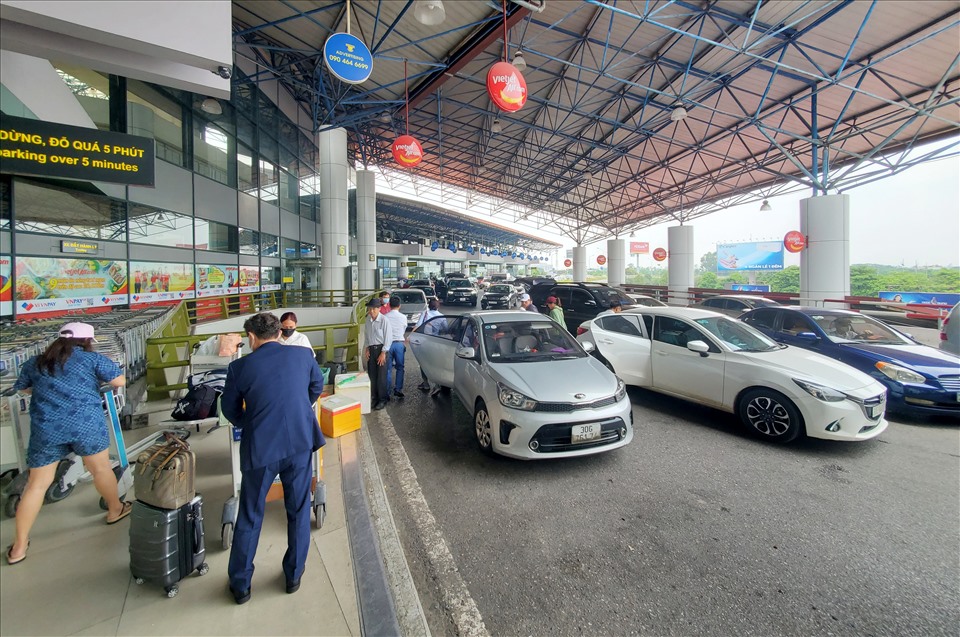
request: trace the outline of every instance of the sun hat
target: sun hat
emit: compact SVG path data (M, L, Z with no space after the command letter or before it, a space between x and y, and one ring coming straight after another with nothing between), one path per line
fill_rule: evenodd
M89 338L94 342L98 342L94 337L94 329L92 325L80 322L73 322L62 325L58 336L66 338L84 339Z

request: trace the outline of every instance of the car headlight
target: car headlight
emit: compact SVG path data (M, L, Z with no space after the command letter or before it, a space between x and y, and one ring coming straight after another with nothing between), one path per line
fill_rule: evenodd
M536 408L537 402L521 393L501 383L497 383L498 395L501 404L506 407L523 410L531 411Z
M615 398L618 402L624 398L626 394L626 389L625 385L622 380L618 376L617 380L618 382L617 389L615 394Z
M882 361L876 363L875 366L882 374L895 381L899 382L924 383L926 379L920 374L904 367Z
M837 402L845 400L847 398L845 394L829 387L810 382L797 379L793 379L794 382L812 396L820 400L827 402Z

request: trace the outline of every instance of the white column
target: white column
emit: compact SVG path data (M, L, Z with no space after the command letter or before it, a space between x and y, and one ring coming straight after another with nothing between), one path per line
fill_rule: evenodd
M373 290L375 286L376 260L376 206L375 175L374 171L366 170L357 170L357 233L358 285L361 290Z
M586 280L586 246L575 246L573 249L573 282L582 282Z
M625 266L626 255L625 240L615 238L607 241L607 267L608 285L615 287L622 286L625 282Z
M337 128L321 132L318 136L319 162L318 169L321 187L320 197L321 269L321 290L343 290L345 282L345 270L349 263L348 244L348 206L347 135L345 129Z
M692 226L686 225L668 227L668 282L669 304L685 306L690 304L689 289L694 286L695 279L694 260L694 230Z
M840 194L811 197L800 201L800 230L807 239L806 248L801 252L800 301L802 305L820 305L819 301L826 299L841 299L850 294L849 265L850 261L849 246L850 225L849 220L849 195ZM844 307L844 304L825 304L829 306Z

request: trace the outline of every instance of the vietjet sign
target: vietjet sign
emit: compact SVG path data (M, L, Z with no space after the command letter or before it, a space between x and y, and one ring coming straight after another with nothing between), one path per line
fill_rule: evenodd
M524 106L527 99L527 85L521 73L512 64L505 62L497 62L488 71L486 81L487 90L491 99L497 107L504 111L515 112Z

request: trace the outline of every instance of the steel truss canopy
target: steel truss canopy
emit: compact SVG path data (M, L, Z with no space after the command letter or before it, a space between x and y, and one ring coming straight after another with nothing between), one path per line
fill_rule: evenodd
M414 0L357 0L341 2L235 0L233 7L236 55L257 63L256 82L280 81L318 130L339 126L348 130L350 159L365 166L395 166L389 145L408 128L424 147L425 159L413 170L418 180L470 190L517 205L507 223L559 233L582 245L672 219L681 222L734 205L802 189L814 194L842 191L897 173L919 163L958 154L960 5L954 1L728 0L720 2L645 0L509 0L506 4L507 41L501 2L446 0L444 23L426 27L414 18ZM322 60L322 44L332 33L347 30L348 17L351 33L366 42L375 57L372 77L361 85L344 84L329 74ZM486 94L485 79L490 65L523 50L528 103L516 113L500 112ZM409 123L405 118L404 61L408 67Z

